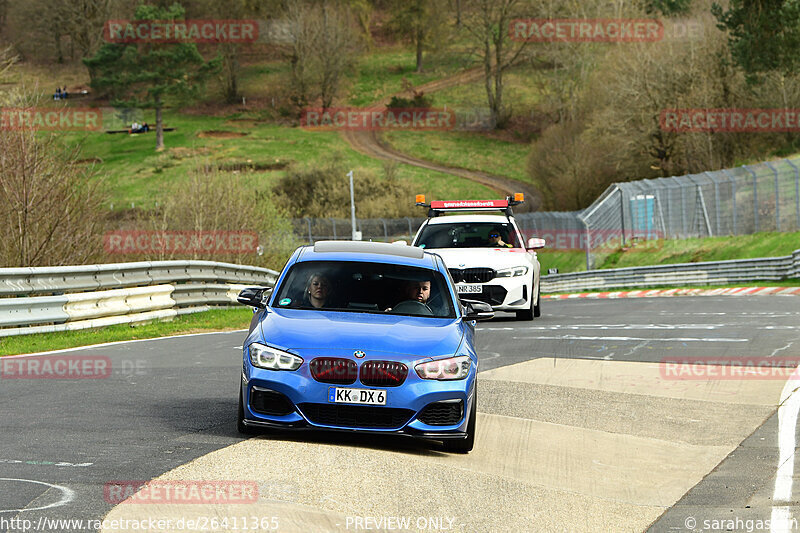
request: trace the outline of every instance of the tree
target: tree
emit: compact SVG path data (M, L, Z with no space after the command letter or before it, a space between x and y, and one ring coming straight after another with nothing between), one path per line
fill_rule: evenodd
M320 99L323 108L329 108L340 89L344 75L354 67L357 43L352 30L352 17L348 8L336 2L324 0L318 3L306 2L298 2L290 4L287 9L289 50L287 55L291 66L291 98L297 107L303 108L312 100Z
M434 43L440 41L445 27L445 14L443 10L444 4L439 0L397 0L393 16L389 23L395 33L408 37L415 47L416 57L416 71L420 73L423 69L423 52L432 48Z
M8 0L0 0L0 35L2 35L6 24L7 19L8 7Z
M468 9L464 16L463 24L475 45L475 51L479 58L484 70L484 80L488 103L494 123L501 127L507 122L509 115L503 100L504 81L503 77L505 72L516 60L526 46L526 42L514 43L509 38L509 26L512 20L518 17L527 17L531 14L523 9L528 5L521 0L470 0Z
M96 49L102 35L102 27L108 19L111 9L111 0L73 0L69 2L61 3L62 17L65 30L79 50L82 58L90 56Z
M713 3L712 12L719 22L718 28L729 32L729 46L734 62L746 72L749 82L755 82L762 73L776 72L787 76L797 71L800 64L800 3L796 0L731 0L729 10L724 10L719 4Z
M645 5L645 10L649 13L656 13L658 12L666 16L681 14L685 14L689 12L691 8L691 0L646 0Z
M103 226L102 207L105 201L102 184L90 170L77 164L80 152L80 145L65 149L55 136L44 136L31 129L0 130L0 224L3 228L4 236L0 241L0 265L19 267L76 264L99 259L102 248L102 232Z
M194 43L161 44L153 43L125 44L108 43L103 45L94 57L84 60L92 79L92 88L98 92L105 92L111 96L113 105L144 108L154 107L156 114L156 151L164 149L162 109L171 102L183 102L198 96L202 85L213 73L218 71L221 59L217 57L206 63ZM184 9L177 3L168 8L140 4L136 9L135 20L180 20L184 18Z

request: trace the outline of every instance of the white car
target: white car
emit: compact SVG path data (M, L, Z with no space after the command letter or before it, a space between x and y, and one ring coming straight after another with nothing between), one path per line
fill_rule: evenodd
M459 295L466 299L479 300L490 304L494 310L516 313L517 319L530 320L541 315L540 296L540 265L535 250L546 246L543 239L531 238L526 244L522 233L515 223L511 206L522 202L521 195L516 195L516 199L477 201L435 201L425 205L423 196L417 197L417 205L429 207L429 216L419 229L411 244L436 253L442 257L452 277ZM459 214L444 216L448 213L465 211L480 212L473 214ZM485 214L498 211L503 214Z

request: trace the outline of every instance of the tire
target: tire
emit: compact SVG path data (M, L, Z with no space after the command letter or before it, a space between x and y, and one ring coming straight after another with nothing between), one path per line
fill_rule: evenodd
M537 318L541 316L541 306L540 285L537 289L536 305L533 308L533 317L537 317Z
M253 429L249 427L244 424L244 415L243 394L240 384L239 400L238 404L237 423L237 431L241 434L248 435L252 435L256 433Z
M463 439L455 439L443 441L445 451L455 453L467 454L473 449L475 436L476 426L477 396L477 383L476 386L474 399L467 426L467 437Z

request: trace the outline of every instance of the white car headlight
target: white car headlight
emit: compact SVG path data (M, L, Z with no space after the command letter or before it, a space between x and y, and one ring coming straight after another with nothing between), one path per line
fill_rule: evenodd
M252 343L249 347L250 360L253 365L259 368L274 370L287 370L291 371L295 370L301 366L303 362L302 358L293 354L267 346L257 343Z
M516 277L525 275L528 271L528 266L519 266L517 267L509 268L496 271L496 277Z
M468 375L471 365L471 359L467 356L458 356L450 358L422 363L416 365L415 370L419 377L423 379L440 380L454 380L463 379Z

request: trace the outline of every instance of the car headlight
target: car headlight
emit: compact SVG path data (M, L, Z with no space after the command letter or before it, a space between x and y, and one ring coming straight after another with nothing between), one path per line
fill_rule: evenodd
M253 365L259 368L274 370L287 370L291 371L295 370L301 366L303 362L302 358L293 354L280 350L257 343L252 343L249 347L250 360Z
M517 267L509 268L496 271L496 277L516 277L525 275L528 271L528 266L519 266Z
M454 380L463 379L468 375L471 365L471 359L467 356L458 356L450 358L422 363L416 365L415 370L419 377L423 379L440 380Z

